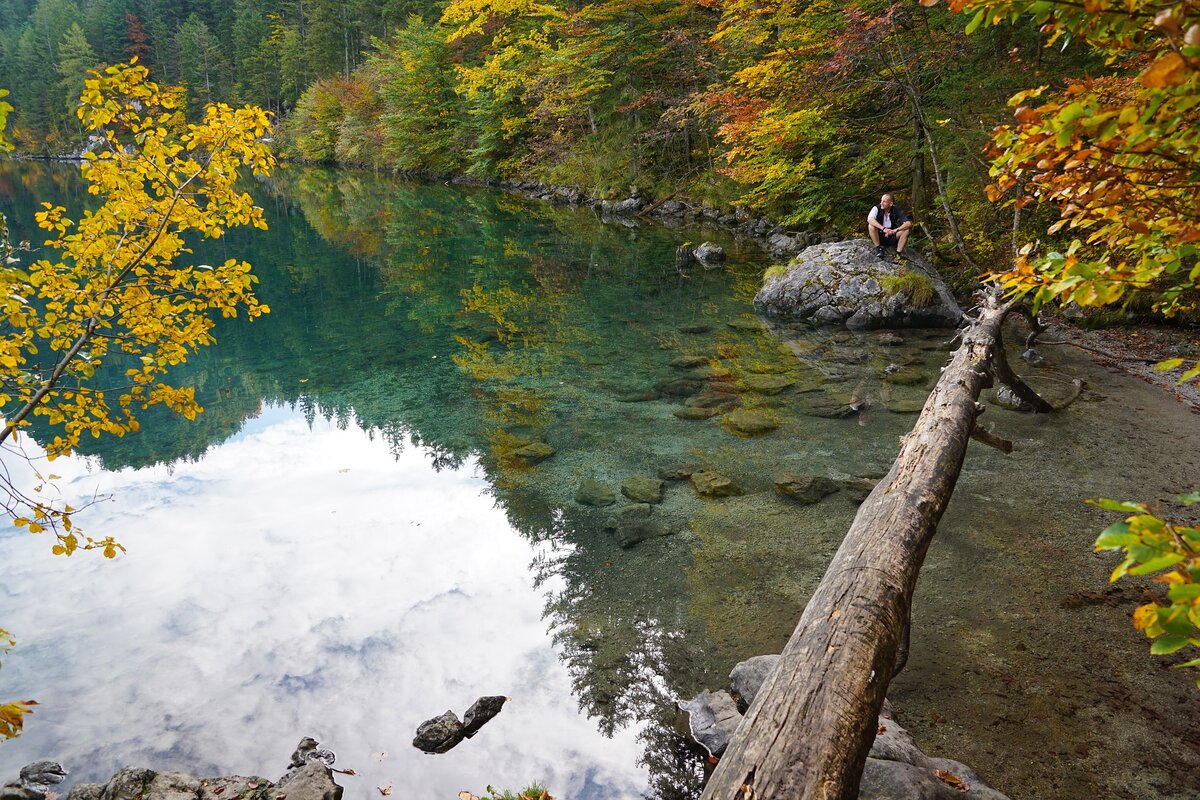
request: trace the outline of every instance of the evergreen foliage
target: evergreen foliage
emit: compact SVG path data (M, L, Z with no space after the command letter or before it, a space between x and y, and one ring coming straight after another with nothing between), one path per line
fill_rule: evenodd
M955 2L948 8L910 0L726 0L601 0L588 4L539 0L0 0L0 71L18 109L11 135L25 152L59 153L76 149L81 135L71 104L87 67L137 56L156 79L187 86L191 113L207 101L253 102L275 113L282 156L416 173L459 174L577 186L599 196L622 197L638 192L720 206L742 205L789 226L860 231L865 210L884 191L892 191L933 240L939 255L964 265L964 275L1005 270L1014 256L1011 212L986 198L992 131L1011 119L1006 100L1018 91L1045 84L1046 98L1086 88L1072 103L1104 111L1103 91L1134 85L1152 42L1163 40L1147 4L1137 3L1142 41L1097 48L1086 33L1045 46L1057 23L998 25L1001 7L1018 14L1039 4ZM1021 224L1045 227L1054 210L1030 209ZM1185 50L1188 26L1163 18ZM1177 48L1171 64L1179 71L1189 56ZM1194 81L1171 90L1190 98ZM982 17L955 12L995 9Z

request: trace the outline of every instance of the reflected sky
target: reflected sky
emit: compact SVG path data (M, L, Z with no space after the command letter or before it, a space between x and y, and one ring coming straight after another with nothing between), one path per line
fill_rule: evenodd
M537 779L565 798L639 796L645 785L635 724L605 739L578 708L542 617L546 594L559 590L554 577L534 589L535 546L512 529L472 464L436 473L419 447L396 454L354 425L305 421L300 413L275 406L196 462L116 472L97 471L81 458L54 462L64 492L79 498L97 491L113 496L87 513L90 534L115 534L130 552L112 562L92 554L52 558L47 538L8 532L0 541L4 624L20 641L3 665L4 696L35 697L41 703L24 736L0 747L0 776L41 757L62 760L76 780L102 780L122 765L279 777L299 737L311 734L338 753L338 766L360 773L342 780L351 796L378 796L374 787L392 784L414 797L453 797L460 789L517 788ZM459 714L485 693L513 698L481 732L446 755L426 756L410 746L417 724L450 708Z

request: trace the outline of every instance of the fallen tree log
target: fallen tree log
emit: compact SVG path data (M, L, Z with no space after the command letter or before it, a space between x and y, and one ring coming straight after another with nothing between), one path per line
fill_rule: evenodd
M937 525L954 489L979 414L978 395L1003 371L1012 377L1002 356L1001 325L1009 309L992 296L986 299L932 392L911 432L905 437L892 468L864 502L783 651L777 665L750 707L704 790L703 800L854 800L896 661L919 571Z

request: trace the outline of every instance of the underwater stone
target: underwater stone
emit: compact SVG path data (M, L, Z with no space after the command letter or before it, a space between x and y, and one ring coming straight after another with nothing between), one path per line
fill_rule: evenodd
M768 375L756 374L745 377L742 382L747 389L763 394L773 395L778 394L795 385L795 380L777 375Z
M659 478L672 481L681 481L690 479L693 473L699 471L698 467L691 465L672 465L672 466L657 468L656 473Z
M849 403L827 395L813 396L798 405L798 409L802 414L821 418L836 419L848 417L858 413Z
M632 519L618 525L613 531L614 537L621 549L628 549L646 539L669 536L673 532L666 528L664 524L657 520L646 518L644 519Z
M774 430L780 426L780 420L774 414L754 409L739 409L726 414L723 419L723 425L729 431L740 435L751 436L764 434Z
M731 375L727 369L709 364L705 364L689 370L680 376L683 379L713 381L721 381L729 379Z
M670 366L677 369L688 370L708 364L708 358L703 356L682 356L670 362Z
M675 417L686 420L696 420L707 419L722 413L724 409L714 407L692 406L687 406L677 409L672 412Z
M700 471L692 473L690 479L694 490L703 497L721 497L738 495L742 490L730 479L718 473L710 471Z
M659 396L658 392L651 390L631 390L616 394L617 402L630 403L652 401L657 400Z
M675 397L684 397L696 394L704 388L704 383L700 380L680 378L662 383L659 387L659 391L665 395Z
M575 501L580 504L589 506L600 507L611 505L616 501L616 495L612 490L600 482L590 479L585 479L580 485L575 496Z
M775 485L777 493L806 505L815 504L825 497L838 491L841 487L837 481L820 476L786 474L775 479Z
M922 384L928 381L928 376L925 372L909 367L901 367L897 369L886 369L880 377L882 381L896 385L909 386Z
M517 449L509 453L511 457L530 465L536 464L555 454L555 450L547 444L543 442L535 442Z
M662 502L664 487L664 480L642 476L632 476L621 484L621 493L636 503L646 503L650 504Z
M735 330L748 331L759 331L763 329L762 323L756 319L736 319L727 321L727 326Z
M604 524L604 528L608 530L613 530L622 524L632 520L643 519L649 517L652 511L652 507L648 504L641 503L623 507L616 511L608 517Z
M859 504L863 502L874 488L878 481L865 478L855 478L841 481L842 488L850 499Z

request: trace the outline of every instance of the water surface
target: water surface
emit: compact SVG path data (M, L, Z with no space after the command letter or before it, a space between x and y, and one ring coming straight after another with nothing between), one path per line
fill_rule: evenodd
M715 231L607 224L592 214L458 186L420 186L351 172L288 169L256 192L267 209L270 231L237 232L197 253L254 263L271 315L250 325L222 322L217 345L195 356L174 375L206 408L195 424L148 412L141 435L86 443L83 456L54 466L73 497L99 490L113 499L89 510L88 532L116 534L130 552L116 561L49 556L49 542L15 531L0 537L2 624L20 639L3 666L3 696L36 697L42 703L20 740L0 746L0 775L49 756L68 764L75 780L101 780L122 764L277 777L300 735L312 734L337 752L352 797L378 796L374 786L394 785L397 796L452 797L460 790L542 781L562 798L693 797L704 762L674 729L673 700L719 686L737 660L779 650L857 509L844 491L806 508L778 496L773 481L784 472L849 478L882 474L944 359L944 332L905 332L899 345L884 336L767 324L749 306L765 262ZM965 760L1013 797L1188 797L1200 789L1200 745L1189 723L1197 698L1189 682L1149 657L1127 619L1137 597L1103 595L1108 560L1090 554L1095 531L1107 522L1082 497L1166 497L1187 490L1198 471L1193 417L1151 388L1098 367L1064 347L1032 378L1051 395L1083 375L1093 389L1063 414L1037 419L994 408L983 418L1018 449L1009 457L972 444L963 480L927 559L914 608L913 656L889 696L929 753ZM622 506L621 483L677 466L715 470L735 480L744 494L710 501L669 483L653 514L671 534L622 550L603 523ZM444 756L424 756L409 746L421 720L450 708L460 713L480 694L513 698L479 735ZM0 170L4 210L20 233L35 198L77 203L71 168L21 165ZM714 239L732 256L726 270L679 272L673 250L682 242ZM772 417L780 426L763 436L741 436L724 412L700 420L694 409L715 406ZM619 499L599 510L574 502L580 481L598 479ZM555 454L535 465L520 458L521 447L541 441ZM847 413L849 400L866 398L869 408Z

